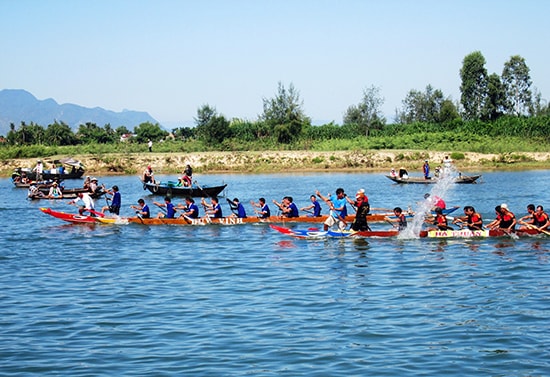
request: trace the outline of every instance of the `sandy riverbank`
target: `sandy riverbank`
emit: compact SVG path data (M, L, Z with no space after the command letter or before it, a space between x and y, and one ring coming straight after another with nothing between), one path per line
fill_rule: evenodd
M89 175L140 174L147 165L151 165L156 173L179 174L186 164L190 164L195 172L206 173L229 172L260 173L295 171L388 171L392 168L406 167L410 172L420 172L424 160L428 159L433 170L448 153L440 152L401 150L378 150L374 151L333 151L329 152L305 151L223 152L178 153L109 154L97 155L78 155L73 157L82 161ZM458 169L465 171L482 171L500 169L529 169L550 167L550 153L485 154L465 152L463 158L454 161ZM36 158L7 160L0 163L0 174L5 177L11 176L13 169L19 167L33 167L36 163ZM68 156L53 156L43 159L46 163L54 159Z

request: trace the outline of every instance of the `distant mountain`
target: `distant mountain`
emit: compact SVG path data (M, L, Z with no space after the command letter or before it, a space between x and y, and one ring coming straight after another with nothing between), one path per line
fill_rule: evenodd
M39 100L30 93L24 90L14 89L5 89L0 91L0 135L6 135L9 131L10 123L14 123L18 128L23 120L28 125L31 121L45 128L56 121L67 123L75 132L79 125L89 122L95 123L99 127L109 124L114 128L121 126L126 126L130 131L143 122L159 123L146 112L142 112L125 110L121 112L115 112L98 107L94 108L88 108L73 104L58 104L54 99Z

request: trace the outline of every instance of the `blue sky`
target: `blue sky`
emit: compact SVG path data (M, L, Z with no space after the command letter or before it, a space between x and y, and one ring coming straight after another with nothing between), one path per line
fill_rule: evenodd
M465 0L312 1L308 0L248 1L84 0L0 0L0 89L26 89L39 99L52 98L58 102L119 111L124 109L146 111L163 124L191 125L199 107L207 103L228 118L256 119L263 109L262 99L275 97L279 81L287 88L292 83L303 101L305 113L315 121L342 123L343 114L349 106L359 104L364 88L376 85L385 101L383 111L390 122L410 89L423 90L429 84L454 100L460 100L460 70L464 57L474 51L482 51L488 72L501 75L504 63L514 55L522 56L531 70L533 84L546 100L550 98L549 1Z

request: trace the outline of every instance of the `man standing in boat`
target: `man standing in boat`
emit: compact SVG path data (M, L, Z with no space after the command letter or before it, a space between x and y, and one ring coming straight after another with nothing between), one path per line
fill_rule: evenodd
M356 207L356 215L354 220L350 228L355 231L369 231L371 230L368 224L367 217L370 211L370 205L367 197L365 193L364 189L360 189L356 194L356 200L354 201L346 197L346 199L348 202Z
M424 178L427 180L431 179L430 176L430 170L429 161L427 160L426 159L423 166L423 170Z
M338 224L338 228L341 230L345 229L347 225L345 219L347 215L346 196L343 188L338 188L336 191L336 195L335 197L329 194L329 197L324 197L317 189L316 195L324 201L326 202L330 209L330 212L328 217L324 224L324 230L326 231L335 224Z

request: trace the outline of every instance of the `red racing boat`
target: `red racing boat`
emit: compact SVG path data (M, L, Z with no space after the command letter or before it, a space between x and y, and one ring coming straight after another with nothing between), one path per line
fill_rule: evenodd
M39 209L44 213L67 222L76 223L97 223L97 218L92 216L84 215L55 211L50 208L45 208L43 207Z

